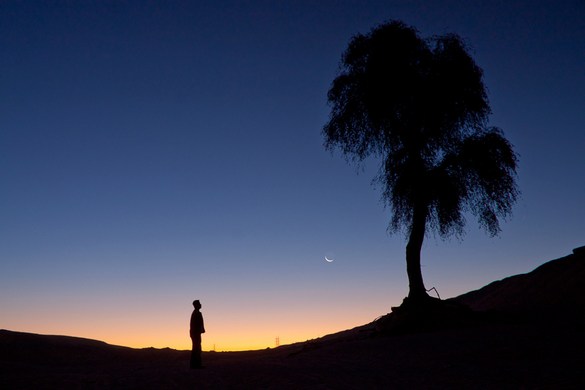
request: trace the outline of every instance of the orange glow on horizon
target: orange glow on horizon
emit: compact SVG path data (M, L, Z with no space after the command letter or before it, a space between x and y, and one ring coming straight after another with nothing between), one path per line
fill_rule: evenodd
M225 335L221 335L216 332L210 332L203 335L202 346L203 351L215 351L219 352L236 351L256 350L276 347L276 338L279 338L279 345L288 345L313 339L348 329L348 328L325 328L320 331L307 331L292 333L281 332L280 334L268 335L261 332ZM98 332L87 333L79 329L52 330L33 328L24 328L17 329L13 328L7 330L19 332L34 333L44 335L55 335L90 339L102 341L108 344L139 349L146 348L170 348L178 350L191 350L191 342L188 335L167 334L161 337L145 332L124 333Z
M372 319L355 322L346 322L314 324L308 323L291 323L286 326L278 326L274 324L218 324L211 321L206 323L207 332L202 337L202 351L235 351L256 350L276 347L276 338L278 337L280 346L310 340L365 324ZM11 326L5 328L13 331L51 335L59 335L99 340L109 344L139 349L144 348L170 348L178 350L191 350L191 343L188 333L188 327L184 324L172 324L166 327L134 329L130 323L113 327L89 327L82 324L63 326L44 324L40 326Z
M275 348L277 336L281 346L314 339L369 323L385 312L384 308L394 304L386 295L368 290L360 294L358 288L348 288L340 292L325 292L300 289L294 297L286 293L267 295L243 295L227 300L220 296L202 297L203 310L206 332L202 338L202 350L207 351L237 351ZM88 296L66 295L61 299L48 302L32 297L5 309L1 328L15 331L51 335L60 335L98 340L114 345L136 348L170 348L180 350L190 350L189 321L192 310L191 302L180 296L166 296L162 294L153 296L93 294ZM371 299L371 295L381 298Z

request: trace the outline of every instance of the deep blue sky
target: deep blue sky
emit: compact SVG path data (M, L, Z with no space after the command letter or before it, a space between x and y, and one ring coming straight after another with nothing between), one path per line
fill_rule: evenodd
M184 328L193 298L202 299L210 333L204 342L230 348L268 346L279 335L283 344L366 323L400 303L407 292L404 258L405 237L387 235L386 228L390 215L380 201L380 192L369 184L377 169L374 161L358 173L340 155L324 151L321 129L328 117L326 94L349 38L393 18L417 27L422 36L454 32L465 38L483 71L493 111L490 124L501 127L520 155L519 185L523 195L498 239L489 238L469 216L465 239L444 242L429 236L423 250L423 273L428 288L435 285L443 297L453 296L516 273L527 272L543 262L564 255L585 242L585 5L584 1L350 1L96 2L2 1L0 9L0 328L91 337L126 345L188 346ZM324 255L333 256L334 263L324 263Z

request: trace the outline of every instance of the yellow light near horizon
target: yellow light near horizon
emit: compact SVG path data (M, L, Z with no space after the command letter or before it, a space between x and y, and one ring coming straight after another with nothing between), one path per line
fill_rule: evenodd
M33 326L20 326L9 328L9 330L48 335L59 335L84 338L102 341L112 345L116 345L134 348L170 348L180 350L191 350L191 342L188 332L188 325L151 328L140 328L135 324L128 324L116 326L100 326L71 323L65 326L61 325L48 326L44 324L37 324ZM291 325L290 329L281 328L281 332L275 331L268 326L263 328L261 325L244 327L236 331L237 326L232 327L228 325L218 324L209 324L207 333L203 334L202 341L202 350L207 351L240 351L271 348L275 347L275 338L280 337L280 344L288 344L322 336L329 332L329 328L304 330L302 325L298 325L298 329ZM343 329L337 327L332 327L335 332Z
M138 348L171 348L179 350L190 350L189 319L192 310L190 303L171 306L166 300L161 303L155 300L121 301L106 305L102 302L95 302L88 298L77 303L61 304L56 303L49 305L32 301L7 311L2 326L10 330L33 333L72 336L104 341L109 344ZM367 323L377 317L378 312L374 304L348 305L346 299L343 305L333 305L328 301L295 299L287 304L285 309L271 301L258 303L250 300L245 306L237 302L210 301L203 311L207 333L202 336L202 350L235 351L274 348L278 336L280 345L306 341Z
M232 327L224 324L208 327L209 331L202 336L202 350L207 351L240 351L272 348L276 347L276 338L279 337L279 344L283 345L306 341L350 328L362 324L350 324L338 323L314 325L297 323L281 328L277 331L269 326L263 327L259 325L243 327L236 331L237 326ZM102 341L112 345L116 345L139 349L144 348L170 348L178 350L191 350L191 344L186 326L179 327L169 326L165 328L159 327L155 329L149 328L136 328L127 323L126 326L107 327L83 326L48 327L44 325L40 325L33 327L21 327L8 330L42 334L59 335L92 339Z
M289 313L277 316L266 314L262 316L240 316L240 322L234 322L231 317L225 318L216 314L205 317L207 331L202 338L202 350L207 351L237 351L275 348L277 336L281 345L306 341L367 323L370 319L368 315L359 317L355 314L342 316L330 311L327 316L306 313ZM90 320L83 316L64 318L50 322L34 322L6 324L7 329L32 333L61 335L99 340L110 344L138 348L170 348L180 350L191 350L188 326L188 314L173 316L171 320L145 316L123 319L116 317L100 317L100 321Z
M273 335L267 336L263 334L242 334L229 336L216 334L210 336L203 335L202 344L203 351L239 351L263 349L275 347L275 340L277 336L281 340L279 344L292 343L299 341L304 341L309 338L301 336L296 337L289 335L284 336ZM144 335L136 334L130 337L126 335L106 336L99 339L108 343L108 344L125 346L133 348L170 348L180 350L190 350L192 346L189 337L169 337L166 335L158 339Z
M202 350L207 351L240 351L272 348L276 347L276 337L281 345L290 344L309 340L347 329L360 324L329 324L318 327L311 327L311 324L292 324L287 328L281 328L279 332L262 326L248 327L243 327L237 332L228 326L218 325L215 329L208 327L209 331L202 335ZM116 331L102 332L98 335L94 333L92 337L114 345L120 345L135 348L170 348L180 350L191 350L191 342L187 329L158 329L157 332L144 331L126 332ZM87 337L84 333L83 337Z

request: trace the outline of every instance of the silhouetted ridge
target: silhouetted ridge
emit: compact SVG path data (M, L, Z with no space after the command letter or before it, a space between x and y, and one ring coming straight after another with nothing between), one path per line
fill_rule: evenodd
M493 311L540 314L547 315L552 313L570 317L578 316L585 319L585 294L583 290L585 283L585 247L573 249L573 254L548 262L538 267L531 272L510 277L492 283L478 290L473 291L454 298L455 301L462 303L477 311Z
M28 347L33 346L38 348L43 347L50 347L56 345L60 347L102 348L110 345L102 341L84 338L58 335L44 335L12 331L0 329L0 345L5 345L17 343L21 346L25 346Z

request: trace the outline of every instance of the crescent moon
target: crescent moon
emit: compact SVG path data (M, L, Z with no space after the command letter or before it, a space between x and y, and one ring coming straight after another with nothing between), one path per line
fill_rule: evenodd
M333 259L326 258L328 257L326 256L325 255L325 260L330 263L334 261Z

